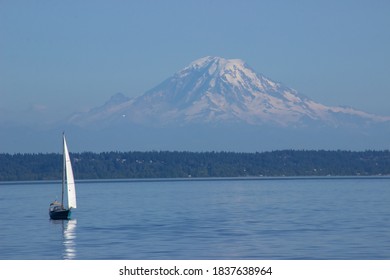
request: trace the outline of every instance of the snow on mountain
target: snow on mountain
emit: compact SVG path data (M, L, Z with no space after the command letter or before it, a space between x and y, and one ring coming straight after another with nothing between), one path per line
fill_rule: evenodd
M69 122L81 125L86 125L94 123L110 123L125 122L139 124L152 124L156 126L174 124L182 126L187 124L220 123L240 123L254 125L262 125L267 124L285 127L290 126L305 126L312 123L336 127L347 124L353 124L358 125L379 122L390 121L390 117L382 117L345 107L332 107L320 104L300 94L296 91L255 72L243 61L239 59L229 59L209 56L194 61L189 65L155 87L138 97L130 99L121 94L114 95L107 103L86 113L74 116Z

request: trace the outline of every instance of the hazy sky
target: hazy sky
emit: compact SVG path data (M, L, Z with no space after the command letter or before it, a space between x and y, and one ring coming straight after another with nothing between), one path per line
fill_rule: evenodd
M297 90L316 101L329 105L348 105L373 113L390 116L390 0L326 0L322 1L240 0L236 1L220 0L166 0L162 1L90 0L0 0L0 122L12 119L23 121L35 120L35 113L44 120L62 118L72 113L103 104L112 95L120 91L129 96L139 95L161 82L194 60L208 55L243 59L256 71Z

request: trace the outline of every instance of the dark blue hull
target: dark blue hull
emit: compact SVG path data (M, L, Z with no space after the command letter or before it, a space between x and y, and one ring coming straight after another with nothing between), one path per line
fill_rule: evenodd
M70 219L71 214L70 210L62 209L63 210L59 210L49 211L50 218L54 220L59 220Z

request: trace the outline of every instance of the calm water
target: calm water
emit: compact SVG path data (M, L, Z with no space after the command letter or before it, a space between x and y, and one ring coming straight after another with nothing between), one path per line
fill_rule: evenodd
M50 221L48 214L48 204L59 195L60 185L55 183L45 184L0 184L0 259L390 259L390 179L300 179L298 180L193 181L111 182L81 183L77 184L78 206L71 221Z

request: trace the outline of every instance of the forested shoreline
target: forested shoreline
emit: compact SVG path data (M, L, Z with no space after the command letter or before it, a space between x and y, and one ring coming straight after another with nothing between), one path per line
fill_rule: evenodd
M71 153L71 158L76 179L122 179L145 178L190 178L225 177L262 177L285 176L385 176L390 175L390 151L333 151L317 150L313 151L287 150L250 153L226 152L190 152L168 151L133 152L110 152L94 153L90 152L76 153ZM45 154L4 154L0 155L0 181L60 180L62 176L62 155L53 153Z

